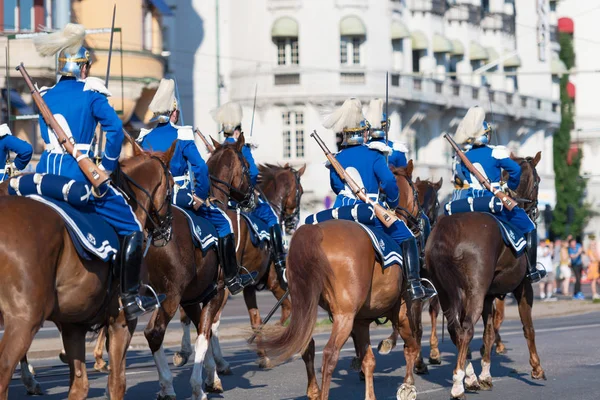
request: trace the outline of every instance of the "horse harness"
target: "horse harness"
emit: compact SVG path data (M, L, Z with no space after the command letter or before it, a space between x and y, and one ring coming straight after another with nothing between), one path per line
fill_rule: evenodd
M245 192L240 189L243 183L240 183L239 187L235 187L229 183L222 180L213 175L209 175L209 178L213 181L225 186L229 191L217 186L211 185L211 190L216 189L220 191L229 198L233 192L243 196L242 200L237 202L236 208L252 209L255 205L254 188L252 184L249 169L243 156L240 152L235 151L236 154L242 166L242 173L246 179L249 187L247 191Z

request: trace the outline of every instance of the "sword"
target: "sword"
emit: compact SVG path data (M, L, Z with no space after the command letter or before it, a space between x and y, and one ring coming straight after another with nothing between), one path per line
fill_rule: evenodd
M173 76L173 77L175 84L175 92L177 104L178 106L179 116L181 120L181 124L182 126L185 125L184 122L183 114L182 109L178 87L177 80L175 76Z
M281 305L285 299L289 296L289 288L278 301L267 315L263 321L261 325L257 330L248 340L248 344L252 344L264 326L265 326L276 311Z
M108 88L112 55L112 51L113 43L115 22L116 12L116 4L114 4L112 19L111 32L110 36L109 49L105 82L105 87ZM103 140L104 133L101 128L94 150L95 160L98 166L101 162L102 158L101 153L101 148Z
M253 127L255 112L256 105L257 91L257 84L255 84L255 91L254 96L253 111L252 116L250 133L250 137L252 137Z
M389 89L388 80L388 73L386 70L386 96L385 109L386 117L385 138L385 142L386 146L389 146L388 138L389 124L388 103L388 87ZM389 156L387 152L386 153L386 164L388 164L388 158Z

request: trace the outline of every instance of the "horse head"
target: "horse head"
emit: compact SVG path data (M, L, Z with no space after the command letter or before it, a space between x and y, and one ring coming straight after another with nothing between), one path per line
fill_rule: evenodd
M176 140L166 152L144 152L131 138L127 137L133 147L133 156L120 162L119 167L113 172L112 177L114 183L129 197L128 201L142 226L149 231L149 236L153 239L155 246L159 241L163 246L171 239L172 206L171 206L174 182L169 170L169 164L176 148Z
M533 157L518 157L512 154L511 155L511 159L518 163L521 168L521 175L519 184L513 195L534 222L538 213L538 199L539 185L541 180L536 168L541 158L541 150ZM506 172L503 172L503 180L507 181L508 177Z
M417 177L415 184L418 194L419 203L430 221L432 226L435 224L439 211L439 205L438 194L443 182L443 177L437 182L434 183L430 180L422 180Z
M259 168L260 173L259 178L259 184L261 189L276 212L280 220L284 223L287 234L293 234L299 222L300 207L300 203L303 192L303 188L300 179L306 168L306 164L297 170L286 163L284 166L269 164L260 165Z
M391 167L393 173L400 193L398 205L395 210L397 216L405 221L410 229L419 229L418 217L421 210L418 199L418 192L412 180L412 175L414 167L412 159L408 161L408 162L406 167L401 167L397 168Z
M253 208L255 199L254 194L254 188L251 181L249 170L249 164L242 154L242 150L245 143L243 132L235 143L230 143L220 144L213 140L213 144L215 149L207 162L211 181L211 195L225 206L230 198L237 202L242 208Z

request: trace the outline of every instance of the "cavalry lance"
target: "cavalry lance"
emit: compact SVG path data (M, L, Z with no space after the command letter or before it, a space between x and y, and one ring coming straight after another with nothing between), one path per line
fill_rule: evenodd
M493 188L487 179L477 170L466 156L460 149L454 139L447 134L444 134L443 137L448 141L455 151L468 170L473 174L480 184L502 201L504 207L510 211L516 206L516 201L499 189Z
M398 218L393 211L388 210L378 203L372 200L366 196L364 188L361 188L340 164L324 143L315 130L311 135L316 141L323 151L334 169L341 179L341 180L345 182L352 191L356 197L364 202L373 206L376 216L386 227L390 227Z
M106 172L98 167L88 156L76 149L76 144L73 138L68 136L56 120L53 114L46 104L37 88L34 85L31 78L27 72L23 63L15 68L21 73L31 93L34 101L46 123L50 129L56 136L60 145L67 153L72 155L76 160L83 173L96 189L104 186L111 180ZM95 194L96 196L101 197L103 195Z

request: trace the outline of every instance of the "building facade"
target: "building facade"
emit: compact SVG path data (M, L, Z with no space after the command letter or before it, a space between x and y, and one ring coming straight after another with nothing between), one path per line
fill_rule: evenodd
M495 143L507 144L518 155L532 155L541 150L543 154L540 171L543 181L540 196L542 201L553 205L552 134L560 120L558 76L562 71L557 61L555 26L548 1L512 0L460 0L447 2L440 0L327 0L317 1L299 0L207 1L193 0L189 2L171 2L175 13L171 46L171 63L179 81L186 123L196 125L206 134L216 135L218 128L210 116L210 110L227 101L240 101L244 110L243 129L261 144L254 156L261 162L287 162L309 166L303 178L305 212L321 209L332 195L322 152L309 136L316 129L331 148L335 148L335 135L321 127L324 116L348 97L356 96L366 105L373 97L385 97L387 71L389 75L390 138L406 142L416 166L416 176L423 178L444 178L443 198L451 192L450 177L451 149L440 136L446 132L452 133L469 107L478 104L484 107L497 132ZM253 116L254 91L256 90L256 110Z

